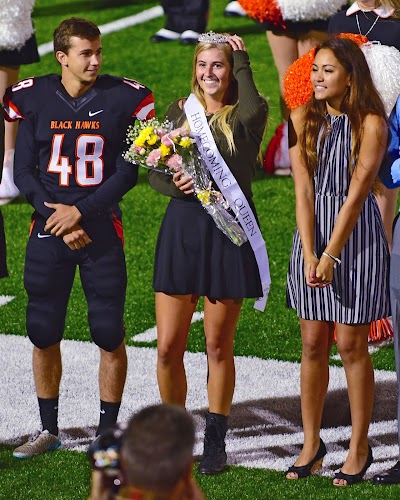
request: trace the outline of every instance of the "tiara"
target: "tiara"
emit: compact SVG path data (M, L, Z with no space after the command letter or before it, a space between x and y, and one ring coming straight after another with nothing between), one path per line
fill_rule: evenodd
M208 31L210 32L200 34L198 38L199 43L200 42L211 43L227 43L229 38L229 36L211 31Z

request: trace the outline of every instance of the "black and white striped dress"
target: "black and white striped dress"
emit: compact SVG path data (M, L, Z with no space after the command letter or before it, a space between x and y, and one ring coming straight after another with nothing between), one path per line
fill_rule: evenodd
M367 323L389 315L389 285L388 281L389 261L389 250L381 217L374 194L369 193L355 227L340 255L341 264L335 264L333 284L324 288L311 288L306 285L302 247L297 228L294 236L287 280L287 306L296 309L300 318L312 320L332 321L345 324L354 324ZM331 126L323 145L318 151L319 163L314 181L315 189L315 225L314 248L315 254L320 257L330 238L337 216L346 198L350 182L351 126L346 114L338 115L328 115Z

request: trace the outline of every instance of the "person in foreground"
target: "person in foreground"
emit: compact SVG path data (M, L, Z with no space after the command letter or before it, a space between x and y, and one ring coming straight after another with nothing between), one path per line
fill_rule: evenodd
M15 458L27 458L58 448L61 444L58 427L58 400L62 369L60 343L63 336L67 305L77 265L88 306L88 316L91 336L100 349L99 381L100 389L100 418L97 435L116 421L122 396L127 367L123 319L126 283L126 272L121 214L118 203L123 195L136 184L138 169L122 160L126 128L136 119L154 116L154 103L151 91L138 82L108 75L99 76L102 59L102 47L99 28L89 20L71 17L61 23L54 32L54 51L61 68L61 75L51 75L23 80L7 89L5 97L5 117L9 120L19 120L15 160L15 183L34 210L26 254L24 281L28 297L26 320L27 333L33 345L33 371L43 430L13 452Z
M384 107L372 81L364 55L354 42L348 39L331 38L317 47L311 75L314 93L308 104L293 111L291 115L290 150L295 187L297 229L294 236L287 281L287 305L297 310L300 320L303 347L301 366L301 402L304 433L304 446L296 462L287 472L287 479L296 479L308 476L321 466L326 449L319 435L323 408L329 380L329 358L335 322L337 347L346 373L352 425L349 451L344 464L333 480L334 486L344 486L360 482L373 460L367 437L372 412L374 392L373 368L367 346L370 322L389 315L388 279L389 263L389 251L381 216L373 193L379 169L386 151L388 134Z
M396 364L397 381L397 385L400 395L400 218L398 214L393 223L393 238L390 268L390 295L394 335L394 348ZM380 178L387 188L391 189L400 187L400 96L396 105L391 114L389 122L391 139L388 150L388 154L386 159L380 172ZM393 467L384 473L373 476L373 483L382 485L389 484L400 484L400 459ZM400 451L400 397L398 397L397 415L398 425L398 442Z
M191 320L200 296L204 296L204 326L208 367L207 387L209 404L204 441L204 453L198 470L205 474L220 473L226 466L225 438L235 385L235 371L233 351L233 341L243 299L247 297L260 297L263 293L257 261L248 241L238 247L217 228L212 218L204 209L194 195L193 179L178 172L171 177L151 170L148 178L153 188L165 195L171 196L160 230L156 249L154 279L158 341L158 362L157 369L159 389L163 402L185 406L187 387L183 358L186 347ZM221 35L210 32L199 37L199 42L195 50L192 83L192 91L204 116L203 130L209 127L217 147L230 170L230 183L237 183L248 203L253 209L251 183L257 162L268 113L267 101L259 94L253 80L248 57L243 40L238 36ZM186 126L189 115L183 108L190 99L173 102L165 115L177 126Z
M97 500L115 498L116 500L125 498L145 500L200 500L204 497L192 476L193 466L193 450L195 439L195 428L193 418L183 409L175 405L161 404L144 408L131 418L125 429L115 431L113 436L104 434L89 450L94 469L92 473L92 484L90 500Z

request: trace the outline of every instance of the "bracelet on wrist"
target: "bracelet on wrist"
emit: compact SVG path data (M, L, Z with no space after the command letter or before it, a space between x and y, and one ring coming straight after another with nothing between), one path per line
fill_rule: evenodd
M333 256L330 254L324 251L323 253L322 251L322 255L326 256L330 258L334 261L335 261L335 263L341 264L341 260L337 257Z

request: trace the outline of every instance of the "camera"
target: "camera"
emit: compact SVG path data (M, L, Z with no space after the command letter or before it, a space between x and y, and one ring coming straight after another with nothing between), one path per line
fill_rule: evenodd
M90 445L88 449L88 455L91 461L93 470L101 472L101 488L110 492L110 499L118 492L121 485L121 473L120 454L122 438L126 425L120 424L116 424L97 437Z

